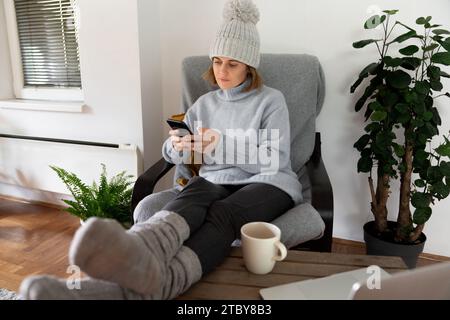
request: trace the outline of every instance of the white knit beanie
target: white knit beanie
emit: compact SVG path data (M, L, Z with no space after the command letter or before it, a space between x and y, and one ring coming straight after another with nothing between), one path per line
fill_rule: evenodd
M224 7L223 16L224 20L217 33L216 37L210 50L209 57L212 58L217 56L221 56L234 59L257 69L260 62L260 41L258 32L256 28L256 24L259 20L259 11L255 4L250 0L228 0Z

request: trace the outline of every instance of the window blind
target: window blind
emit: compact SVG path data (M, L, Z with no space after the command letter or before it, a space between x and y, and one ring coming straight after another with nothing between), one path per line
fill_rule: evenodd
M75 0L14 0L17 21L25 87L40 87L81 88L81 83L77 32L74 15Z

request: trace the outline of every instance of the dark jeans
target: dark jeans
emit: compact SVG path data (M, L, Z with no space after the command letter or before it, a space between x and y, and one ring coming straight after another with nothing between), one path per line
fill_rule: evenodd
M240 237L240 228L246 223L256 221L270 222L293 207L294 203L287 193L276 187L268 184L258 183L243 185L220 185L212 183L200 177L193 177L177 197L165 206L163 210L173 211L183 216L190 228L190 238L183 244L195 252L199 258L202 268L203 274L209 273L229 255L232 242Z

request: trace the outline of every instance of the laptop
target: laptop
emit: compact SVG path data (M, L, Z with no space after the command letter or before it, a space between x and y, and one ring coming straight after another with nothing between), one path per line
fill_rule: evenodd
M385 299L411 300L416 299L450 299L450 262L446 262L397 273L391 275L381 268L363 268L337 274L321 278L295 282L263 289L260 290L261 297L266 300L362 300ZM379 283L376 282L374 276L379 277Z

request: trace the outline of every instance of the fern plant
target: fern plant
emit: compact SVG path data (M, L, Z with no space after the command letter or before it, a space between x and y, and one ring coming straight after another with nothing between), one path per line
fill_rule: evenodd
M102 164L102 172L100 176L100 180L98 184L94 181L90 187L81 181L77 175L55 166L49 166L54 170L73 196L75 201L67 200L62 200L69 205L65 210L73 215L78 217L83 221L93 216L114 219L121 223L124 227L128 228L132 225L131 204L132 188L129 187L134 183L131 179L134 177L128 174L124 171L116 175L108 181L107 177L106 166Z

